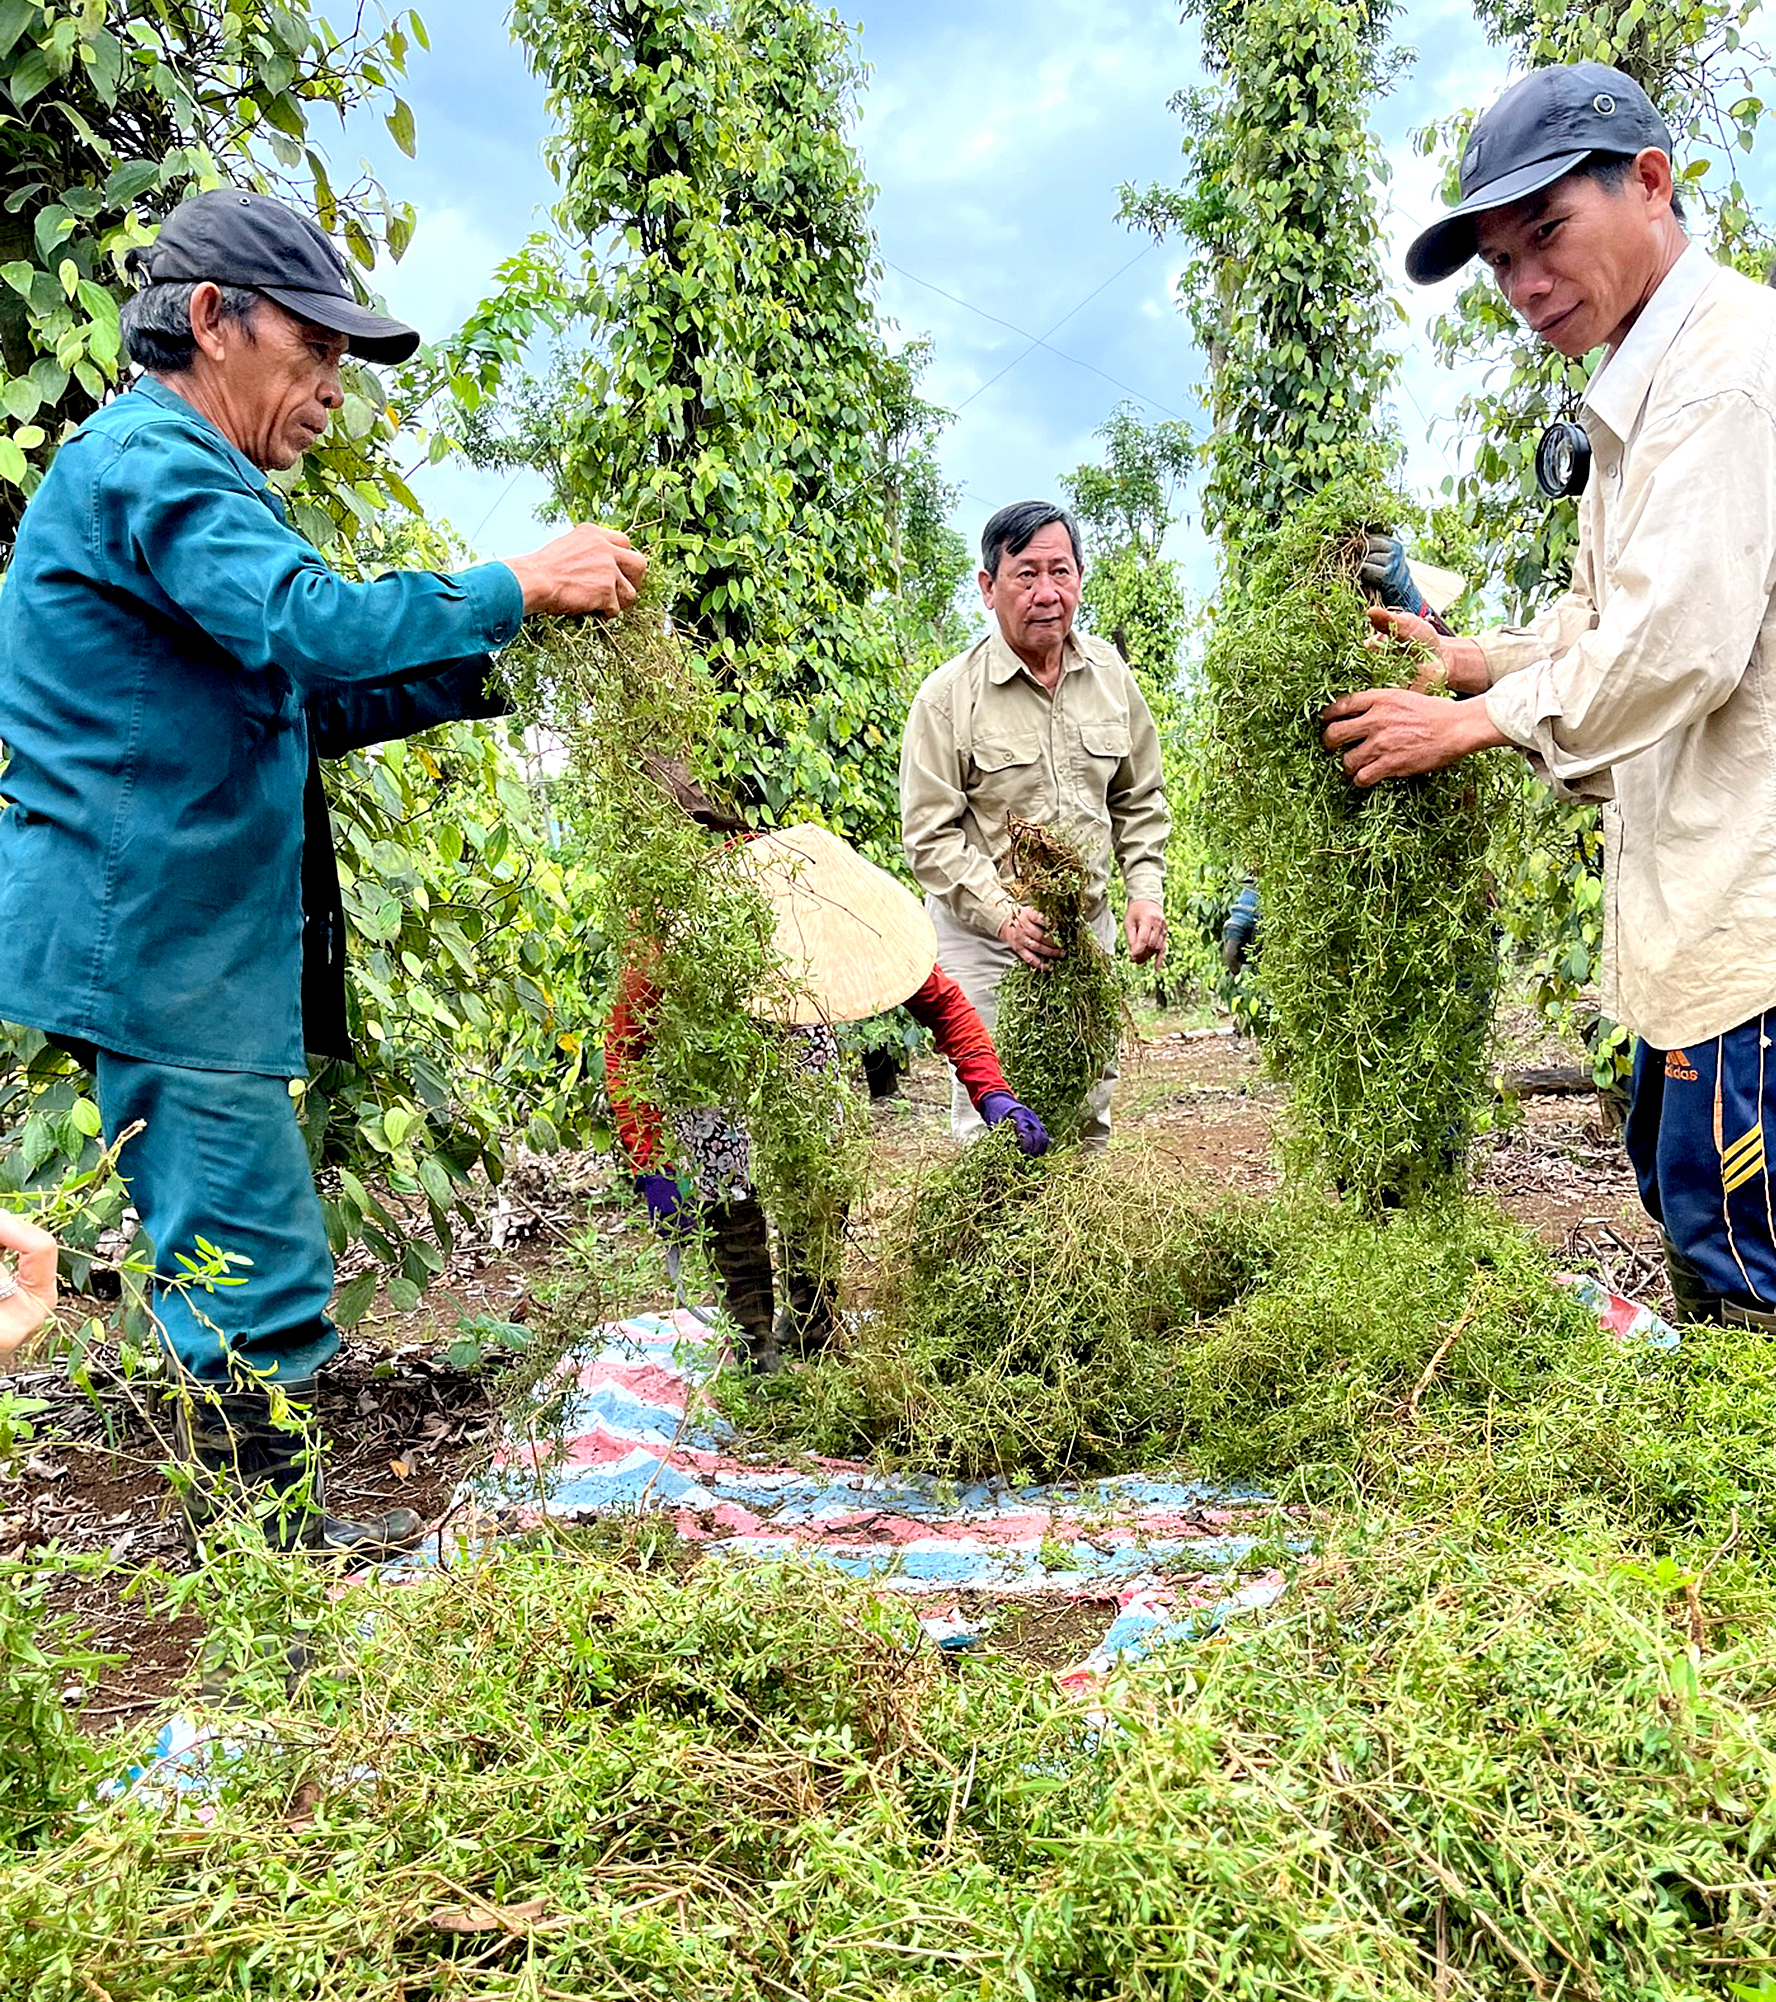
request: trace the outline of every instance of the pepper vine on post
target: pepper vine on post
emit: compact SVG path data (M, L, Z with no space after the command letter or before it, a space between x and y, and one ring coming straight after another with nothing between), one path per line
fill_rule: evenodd
M1351 536L1399 525L1406 505L1387 485L1402 453L1381 402L1396 361L1381 337L1391 311L1378 255L1385 162L1366 118L1367 101L1396 67L1384 41L1391 5L1332 6L1325 0L1187 0L1186 15L1200 24L1211 85L1180 96L1187 178L1179 189L1123 190L1125 218L1192 247L1179 298L1209 360L1210 436L1202 443L1204 519L1219 539L1220 591L1203 665L1199 786L1184 789L1199 815L1198 838L1230 883L1255 870L1265 915L1263 983L1270 1005L1267 1055L1292 1088L1290 1167L1297 1177L1332 1180L1368 1209L1449 1187L1463 1176L1463 1150L1484 1091L1492 977L1482 791L1464 778L1390 786L1362 799L1318 738L1319 708L1334 696L1411 671L1369 655Z

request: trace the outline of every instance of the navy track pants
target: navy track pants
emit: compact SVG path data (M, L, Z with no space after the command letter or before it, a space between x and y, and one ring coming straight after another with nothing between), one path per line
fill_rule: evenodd
M1771 1047L1775 1008L1717 1037L1668 1051L1637 1043L1624 1139L1648 1212L1712 1291L1739 1305L1776 1312L1776 1220L1769 1168L1776 1130L1776 1050Z

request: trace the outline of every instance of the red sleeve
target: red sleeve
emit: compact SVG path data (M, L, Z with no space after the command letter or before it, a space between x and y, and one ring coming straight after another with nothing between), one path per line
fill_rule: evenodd
M977 1111L988 1092L1010 1092L989 1031L959 985L937 965L919 991L905 1003L910 1014L932 1034L937 1051L950 1060Z
M634 1173L667 1172L662 1143L662 1118L657 1108L632 1096L627 1080L652 1043L652 1017L660 999L659 989L631 963L620 976L605 1043L606 1089L618 1137Z

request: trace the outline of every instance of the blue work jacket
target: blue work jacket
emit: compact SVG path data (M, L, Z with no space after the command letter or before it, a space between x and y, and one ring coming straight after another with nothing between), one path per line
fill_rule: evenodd
M522 622L522 591L510 568L488 563L453 576L409 571L358 584L340 578L292 528L263 475L178 394L149 378L93 415L62 448L25 512L0 593L0 739L10 756L0 789L0 1016L70 1041L178 1066L303 1076L304 886L311 906L310 947L330 963L326 979L309 981L310 1005L343 969L342 921L314 756L398 736L453 716L498 713L503 705L486 687L487 650L512 640ZM336 1021L308 1044L334 1054L344 1024L342 985ZM305 792L311 833L304 863Z

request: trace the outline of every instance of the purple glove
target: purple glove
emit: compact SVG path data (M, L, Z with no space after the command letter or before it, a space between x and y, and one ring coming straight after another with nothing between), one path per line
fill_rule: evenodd
M1028 1158L1044 1154L1050 1145L1050 1136L1037 1115L1007 1091L987 1092L978 1107L982 1118L990 1128L1006 1118L1011 1120L1020 1151Z
M636 1192L644 1201L653 1227L667 1244L678 1244L684 1242L694 1235L698 1219L698 1205L681 1188L676 1178L668 1174L649 1173L637 1176L634 1184Z

